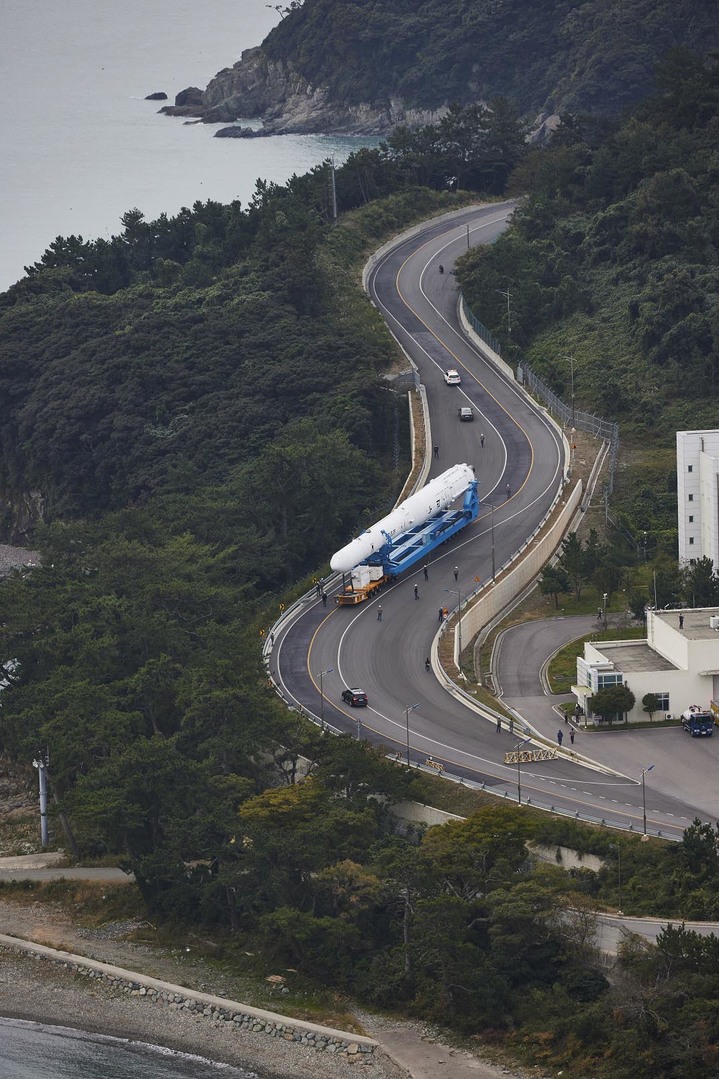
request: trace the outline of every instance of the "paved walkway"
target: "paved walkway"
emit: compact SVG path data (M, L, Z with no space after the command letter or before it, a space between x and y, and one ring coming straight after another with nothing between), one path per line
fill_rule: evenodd
M61 879L90 880L117 883L127 883L133 881L134 877L115 867L69 867L58 864L66 860L66 855L62 852L45 852L31 855L0 858L0 881L27 880L47 881Z

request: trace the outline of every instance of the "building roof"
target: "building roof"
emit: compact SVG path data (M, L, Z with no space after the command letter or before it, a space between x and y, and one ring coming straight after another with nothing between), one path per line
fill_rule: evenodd
M612 662L617 670L623 673L671 670L679 670L680 668L650 647L646 641L628 641L624 642L608 641L593 642L594 647L608 660Z
M719 631L710 628L710 617L715 616L719 617L719 607L687 609L669 611L657 609L654 613L656 618L661 620L689 640L703 640L716 639L719 645ZM683 624L680 629L679 622L679 617L683 615Z

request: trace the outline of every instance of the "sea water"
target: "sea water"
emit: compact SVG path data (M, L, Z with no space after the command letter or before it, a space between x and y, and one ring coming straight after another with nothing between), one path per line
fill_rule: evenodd
M68 1028L18 1020L0 1019L0 1079L257 1079L256 1074L227 1065L214 1063L204 1058L120 1038L86 1033Z
M339 165L355 149L378 140L323 136L280 136L251 140L216 139L216 125L190 124L158 113L164 103L143 100L149 93L166 92L169 105L180 90L191 85L204 89L214 74L238 61L243 50L259 44L281 16L263 0L27 0L0 0L0 97L2 101L0 165L0 292L23 275L23 267L36 261L56 236L82 235L85 240L119 234L121 215L137 206L149 220L207 199L248 204L258 178L281 184L332 156Z

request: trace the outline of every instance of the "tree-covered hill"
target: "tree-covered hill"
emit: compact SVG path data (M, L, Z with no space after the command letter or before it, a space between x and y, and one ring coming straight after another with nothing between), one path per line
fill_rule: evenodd
M618 420L636 465L619 488L633 531L647 530L667 533L672 552L671 534L676 526L674 431L716 426L719 383L719 168L719 64L679 50L670 55L658 74L659 93L612 131L583 122L567 123L549 150L532 152L513 177L514 189L533 193L516 217L516 227L491 248L476 249L465 257L458 273L468 302L506 343L506 355L526 353L533 366L567 395L572 364L577 405ZM511 340L507 335L506 306L496 289L512 292Z
M538 111L583 111L611 115L643 98L651 88L654 65L668 49L684 44L701 52L719 43L719 22L715 0L381 0L303 0L271 32L261 47L271 59L286 61L313 86L327 86L335 99L351 103L376 103L400 97L408 106L429 109L454 102L465 105L501 96L510 99L522 114L532 115Z

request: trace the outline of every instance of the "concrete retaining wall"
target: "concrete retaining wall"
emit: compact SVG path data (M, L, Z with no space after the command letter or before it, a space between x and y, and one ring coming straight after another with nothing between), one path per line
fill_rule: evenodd
M373 1039L292 1018L169 983L94 960L2 934L0 934L0 951L9 951L29 956L41 961L52 962L78 975L101 980L116 990L165 1006L171 1011L184 1010L223 1023L228 1030L250 1031L298 1043L310 1049L354 1057L360 1054L373 1054L379 1044Z
M558 547L581 500L582 484L579 480L565 503L557 519L549 530L537 541L532 549L518 553L516 566L493 584L488 585L478 593L477 599L464 609L462 616L462 637L465 642L472 640L482 628L490 623L540 572Z

